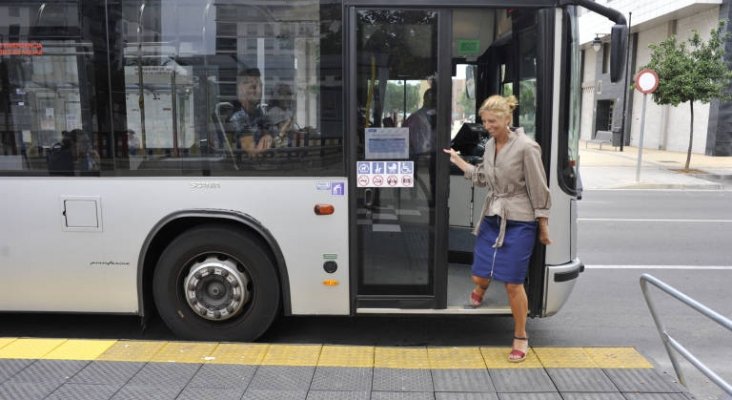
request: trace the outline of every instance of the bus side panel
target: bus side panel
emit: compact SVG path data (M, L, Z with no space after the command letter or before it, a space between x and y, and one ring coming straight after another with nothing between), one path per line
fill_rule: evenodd
M147 235L160 220L175 212L206 209L230 210L249 215L270 231L282 251L288 272L293 314L349 314L348 277L348 213L345 178L222 178L213 179L165 178L51 178L3 178L1 183L6 194L0 214L3 228L0 234L0 311L48 311L138 313L137 273L140 250ZM318 203L334 204L335 214L326 216L315 216L314 207ZM323 263L334 256L339 268L334 274L325 273ZM87 226L94 223L92 208L96 202L99 211L97 227ZM322 283L327 279L337 280L339 285L327 286ZM67 228L67 220L74 225L84 225L80 228ZM65 204L63 198L78 201Z

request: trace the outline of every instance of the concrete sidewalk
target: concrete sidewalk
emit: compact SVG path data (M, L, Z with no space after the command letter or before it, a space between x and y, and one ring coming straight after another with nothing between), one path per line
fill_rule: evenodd
M636 172L638 160L638 147L625 146L622 152L615 148L606 144L600 149L598 144L590 144L586 146L585 141L580 141L579 162L582 181L584 189L691 189L714 190L732 190L732 156L724 157L715 157L692 153L689 172L683 171L687 153L647 149L643 148L640 179L636 182Z

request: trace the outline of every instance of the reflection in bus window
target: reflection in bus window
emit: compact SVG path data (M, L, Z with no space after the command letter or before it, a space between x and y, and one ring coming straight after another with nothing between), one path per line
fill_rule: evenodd
M91 42L83 36L83 21L79 20L79 5L75 3L49 3L37 1L3 2L0 12L5 16L0 23L0 29L2 66L0 80L4 94L0 112L4 115L0 140L2 147L0 169L11 171L29 171L41 175L76 175L78 171L78 154L75 148L76 144L69 133L73 130L83 131L88 139L87 146L96 152L103 144L103 139L98 133L96 104L92 101L93 95L89 82L95 81L95 69L86 67L92 64Z
M270 171L342 168L342 144L341 113L325 109L341 105L326 98L340 93L340 86L340 47L332 41L340 38L340 25L328 15L333 12L313 1L296 1L282 5L262 6L246 1L223 4L210 4L189 0L148 4L142 9L137 1L124 2L123 11L124 41L125 127L139 133L141 162L129 166L148 171L182 169L186 175L207 170L212 174L253 174ZM247 71L257 71L257 93L254 99L247 98Z
M108 5L108 28L102 29L92 10L97 4L91 0L73 2L53 3L36 1L4 2L0 9L13 9L0 25L3 91L10 95L2 105L6 126L2 131L2 170L39 175L58 175L58 150L66 147L64 133L80 128L88 137L88 146L100 159L95 168L100 176L136 174L151 175L227 175L343 173L343 124L341 36L341 7L329 1L300 0L269 5L247 0L219 3L192 0L149 2L126 0ZM264 115L260 126L274 139L263 144L257 158L244 150L231 129L230 116L237 111L237 73L252 68L260 69L262 95L258 106ZM80 175L78 154L74 154L73 169L66 168L64 174ZM120 33L107 38L101 33L106 31Z

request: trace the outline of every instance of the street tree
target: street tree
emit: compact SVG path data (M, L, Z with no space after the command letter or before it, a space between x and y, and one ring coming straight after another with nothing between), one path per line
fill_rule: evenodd
M732 81L732 72L724 59L724 45L727 35L723 33L724 21L720 21L719 25L711 31L709 39L705 42L696 30L688 40L681 42L674 36L670 37L659 43L649 45L652 51L650 63L640 68L649 68L655 70L659 77L659 86L653 94L653 99L656 104L677 106L681 103L689 102L691 120L687 156L684 170L689 170L693 141L694 111L694 102L708 103L715 99L728 98L728 90Z

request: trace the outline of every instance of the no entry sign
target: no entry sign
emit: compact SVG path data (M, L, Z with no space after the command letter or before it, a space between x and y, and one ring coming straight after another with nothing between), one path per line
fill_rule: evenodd
M650 69L643 69L637 73L635 77L635 88L639 91L644 94L649 94L654 92L657 88L659 83L659 79L658 75L654 70Z

